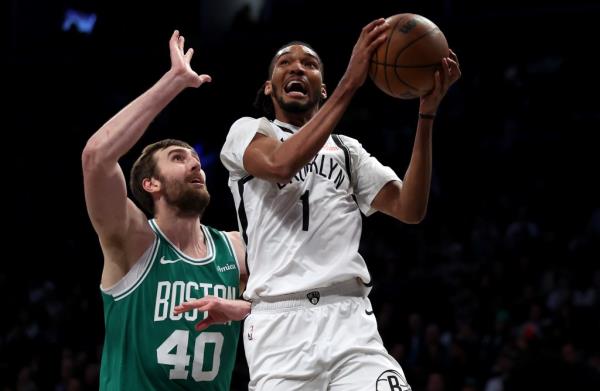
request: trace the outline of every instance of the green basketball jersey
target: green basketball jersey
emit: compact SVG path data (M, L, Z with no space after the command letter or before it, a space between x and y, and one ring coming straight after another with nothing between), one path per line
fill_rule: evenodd
M202 225L208 255L201 259L190 258L177 249L160 230L153 219L150 224L156 235L154 243L122 280L113 287L102 292L104 306L105 336L100 377L100 389L109 391L162 390L168 389L187 390L229 390L232 372L234 367L240 326L239 322L212 326L200 333L194 330L195 324L205 318L206 314L197 310L179 315L173 315L174 307L185 301L210 295L235 300L239 295L239 270L232 246L225 233Z

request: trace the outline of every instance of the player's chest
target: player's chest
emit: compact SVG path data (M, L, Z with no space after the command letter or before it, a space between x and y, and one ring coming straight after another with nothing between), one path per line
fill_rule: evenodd
M330 188L344 191L348 189L350 185L349 164L349 153L338 145L330 138L314 157L296 173L288 182L275 184L279 191L285 190L291 192L300 190L307 187L316 188Z

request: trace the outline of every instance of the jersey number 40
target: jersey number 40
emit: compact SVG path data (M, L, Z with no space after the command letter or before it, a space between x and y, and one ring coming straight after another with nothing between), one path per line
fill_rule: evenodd
M220 359L224 338L222 334L218 332L202 332L195 339L194 354L191 377L196 381L213 381L218 374L220 364ZM189 365L191 356L187 354L189 338L189 330L175 330L156 350L158 363L175 366L169 373L169 379L187 379L189 371L186 369ZM214 344L214 350L212 356L212 368L209 370L203 370L205 356L205 352L207 344ZM171 352L175 349L175 354Z

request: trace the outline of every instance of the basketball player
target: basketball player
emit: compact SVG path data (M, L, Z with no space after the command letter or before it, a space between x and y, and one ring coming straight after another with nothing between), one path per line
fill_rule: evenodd
M133 391L166 389L189 390L229 390L240 326L237 321L220 324L223 320L241 320L249 311L250 303L236 299L240 293L240 285L247 276L244 263L244 246L237 232L222 232L201 224L200 219L210 199L198 154L187 144L177 140L164 140L147 146L132 167L130 183L132 193L142 207L155 217L150 220L127 196L125 179L117 160L133 147L159 112L186 87L197 87L211 80L208 75L198 75L190 66L193 48L184 53L184 39L176 30L170 40L171 68L157 83L104 124L88 141L82 156L86 205L92 224L98 235L104 258L101 286L106 331L100 378L100 389ZM195 310L182 314L174 310L182 301L195 299Z
M257 95L257 105L275 117L272 122L265 118L241 118L232 125L221 153L221 160L230 173L229 184L235 201L241 233L246 243L249 278L244 297L252 302L252 310L244 324L244 346L250 373L249 390L305 390L318 391L411 390L401 368L386 351L380 338L368 295L371 279L364 260L358 252L361 230L361 211L368 216L379 210L405 223L419 223L425 215L431 178L431 135L436 111L448 88L461 76L455 53L442 60L442 71L435 74L435 90L420 99L420 111L412 157L403 181L389 168L367 153L357 140L332 133L358 88L365 82L371 55L386 38L389 28L384 19L378 19L364 27L355 45L345 74L327 101L321 106L327 95L322 73L323 66L317 53L305 43L293 42L282 47L272 59L267 80Z

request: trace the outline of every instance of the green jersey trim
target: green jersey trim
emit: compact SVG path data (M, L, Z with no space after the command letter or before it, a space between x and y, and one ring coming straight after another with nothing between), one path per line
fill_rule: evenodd
M150 260L147 264L143 272L137 281L132 286L121 293L117 294L113 296L114 301L118 301L124 298L130 294L142 283L154 264L157 252L158 252L160 241L157 236L154 241L152 250L150 254Z
M226 232L218 231L224 238L226 240L224 240L230 253L234 259L235 260L238 272L238 279L241 279L241 275L240 262L234 249L233 244L230 239Z
M214 261L216 254L214 242L212 236L208 230L204 225L200 224L200 226L203 232L206 243L207 252L207 256L203 258L193 258L188 256L178 249L178 247L174 245L160 229L158 225L154 219L148 221L152 228L158 236L168 244L176 253L181 259L181 261L194 265L205 265L210 263Z

